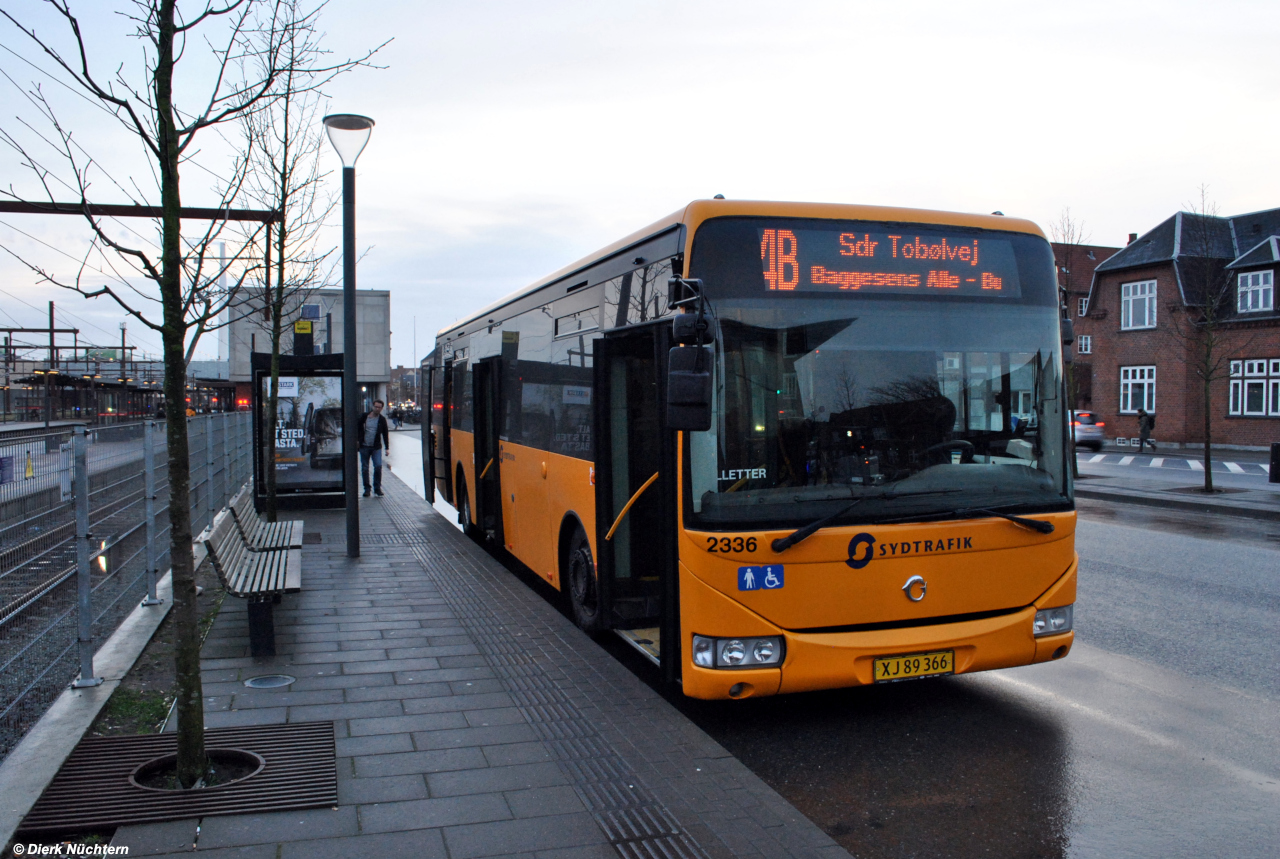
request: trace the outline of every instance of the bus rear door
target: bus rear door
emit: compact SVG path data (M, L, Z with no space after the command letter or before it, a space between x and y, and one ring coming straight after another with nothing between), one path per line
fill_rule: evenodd
M612 332L595 341L596 499L598 596L604 626L622 631L624 637L659 663L668 682L679 677L675 550L675 511L676 459L672 434L663 426L664 378L670 323Z
M424 495L429 504L434 504L435 499L436 449L436 432L434 422L433 396L434 366L434 353L420 363L418 372L419 380L419 394L417 398L423 416L420 425L420 448L422 459Z
M476 520L481 532L491 539L503 545L502 492L500 479L501 461L501 448L499 436L501 424L501 359L496 357L477 361L473 366L474 439L475 479L474 499Z

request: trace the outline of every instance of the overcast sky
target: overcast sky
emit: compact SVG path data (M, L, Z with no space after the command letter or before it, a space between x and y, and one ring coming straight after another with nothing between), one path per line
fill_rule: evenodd
M1046 228L1068 205L1094 244L1117 245L1198 199L1201 184L1224 215L1280 206L1277 182L1280 4L1273 2L805 2L659 2L332 0L323 18L331 49L346 56L394 37L379 59L388 68L355 73L331 86L331 112L367 113L378 123L358 166L359 285L392 290L392 364L416 364L442 326L702 196L883 204L1024 216ZM53 298L93 340L118 339L119 310L45 286L7 257L0 262L0 324L46 325L46 302ZM0 244L42 255L52 265L83 252L84 234L72 220L1 217ZM103 117L87 107L71 111L86 149L100 143L103 161L146 178L150 171L134 150L98 132ZM99 13L108 0L73 2L100 26L103 55L137 58L119 25ZM7 129L32 110L9 81L0 80L0 123ZM206 173L184 171L184 205L209 203ZM36 74L10 53L1 53L0 68L25 87ZM22 183L12 154L0 154L6 183ZM12 28L5 28L0 45L32 56ZM130 340L158 352L158 340L130 326ZM214 357L217 341L210 336L197 357ZM104 183L98 202L121 202Z

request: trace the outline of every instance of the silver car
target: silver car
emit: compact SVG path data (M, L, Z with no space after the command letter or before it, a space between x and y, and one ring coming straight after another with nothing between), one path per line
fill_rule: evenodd
M1079 448L1087 448L1096 452L1100 450L1105 439L1104 432L1104 424L1093 412L1085 411L1077 411L1072 413L1072 428L1075 445Z

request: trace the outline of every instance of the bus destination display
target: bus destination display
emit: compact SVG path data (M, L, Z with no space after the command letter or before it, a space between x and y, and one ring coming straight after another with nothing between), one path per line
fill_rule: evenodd
M940 294L1018 298L1020 291L1014 250L1009 240L993 236L955 235L932 229L867 230L849 224L851 231L790 229L779 227L760 227L758 231L763 280L767 290L806 292L833 292L850 291L907 294Z

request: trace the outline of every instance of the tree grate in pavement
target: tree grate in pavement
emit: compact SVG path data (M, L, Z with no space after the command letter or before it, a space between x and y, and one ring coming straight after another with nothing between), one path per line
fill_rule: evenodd
M23 821L18 834L83 832L127 825L192 819L206 816L289 811L337 805L337 779L333 722L327 721L258 726L209 729L204 734L207 749L232 748L255 752L266 760L266 768L243 781L201 790L183 791L160 791L141 789L130 782L130 774L144 762L176 752L176 733L88 738L81 741Z
M533 654L546 657L533 641L521 642L495 614L492 605L504 603L502 591L480 574L461 578L449 560L460 557L443 544L419 535L424 525L406 509L399 496L417 499L407 487L393 483L384 508L403 536L412 535L419 539L406 541L428 577L452 609L459 623L465 628L523 716L538 735L612 845L625 859L709 859L708 854L640 780L632 768L558 687ZM447 569L456 574L445 576L437 572ZM441 523L432 523L428 527L446 527Z

